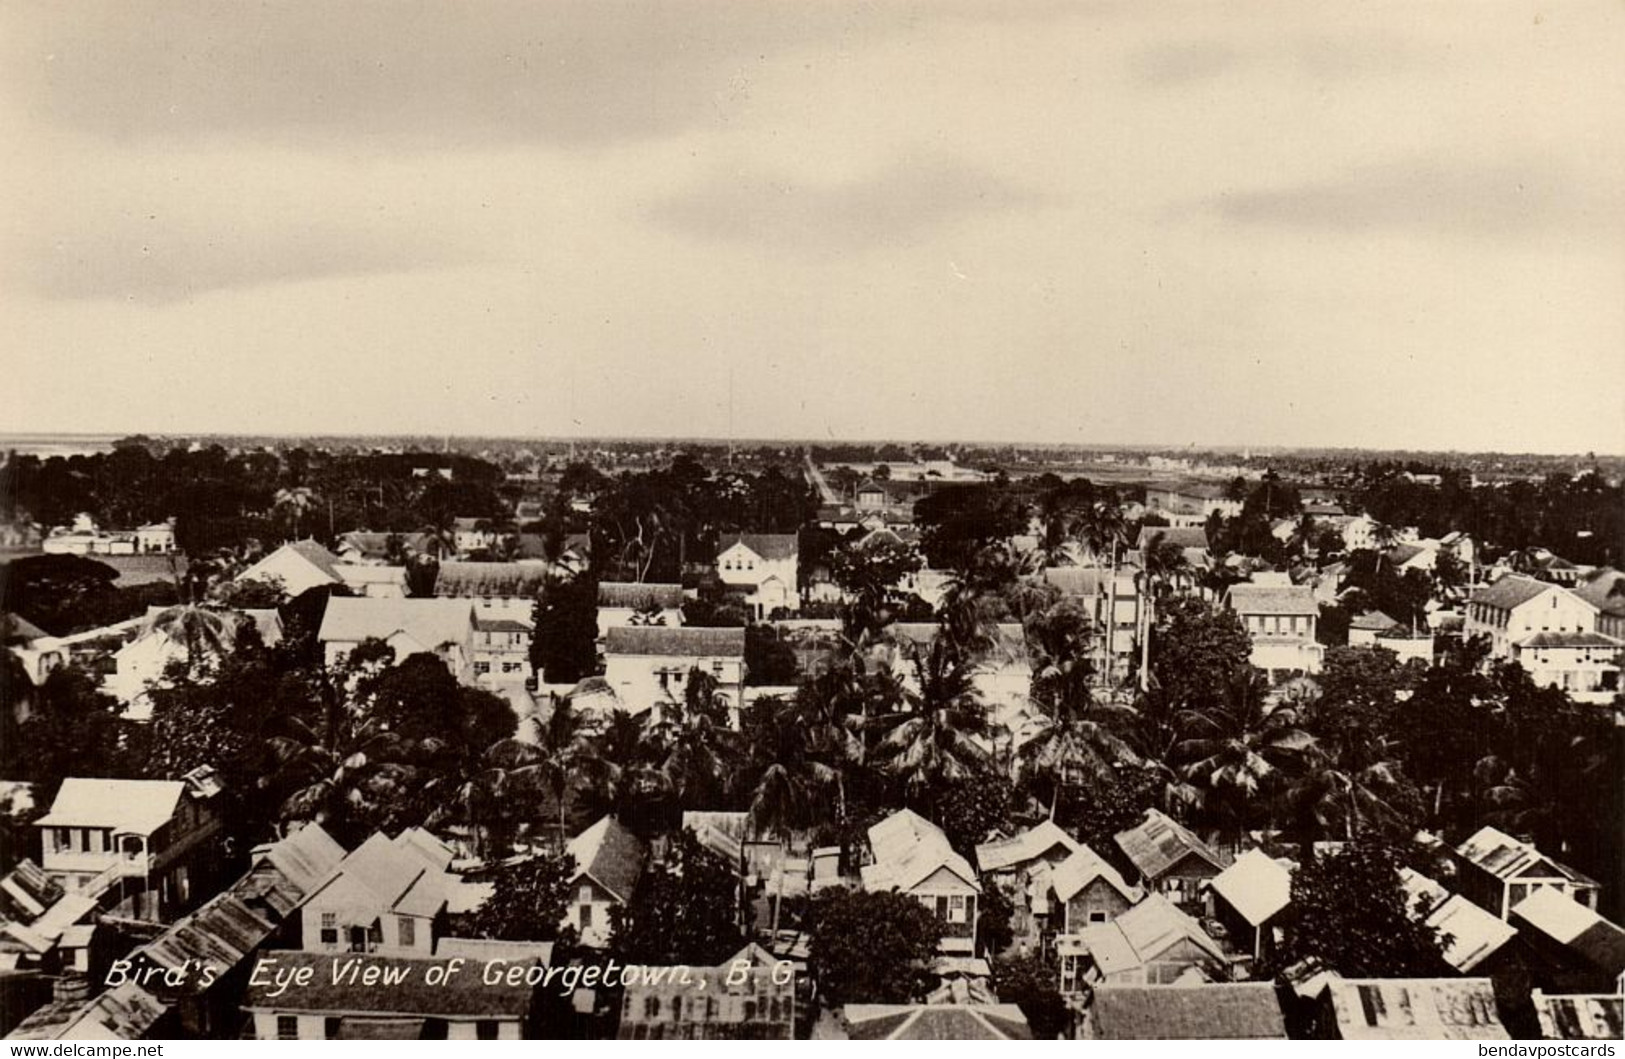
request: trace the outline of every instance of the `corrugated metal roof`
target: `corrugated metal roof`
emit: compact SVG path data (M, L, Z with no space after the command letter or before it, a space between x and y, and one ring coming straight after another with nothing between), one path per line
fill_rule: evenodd
M1060 846L1071 854L1083 850L1083 845L1069 835L1051 820L1046 819L1014 836L980 844L975 849L978 868L985 873L1015 867L1043 856Z
M1333 977L1326 986L1336 1018L1339 1034L1343 1040L1504 1040L1510 1037L1499 1019L1493 986L1488 978L1452 979L1345 979Z
M1219 855L1191 832L1158 810L1150 809L1142 823L1115 836L1117 843L1144 880L1154 881L1189 855L1194 854L1210 864L1216 873L1226 867Z
M745 632L742 628L637 626L621 626L608 629L606 639L606 655L674 656L685 657L743 657L745 646Z
M1290 902L1291 872L1279 862L1254 848L1245 852L1231 865L1212 879L1210 884L1213 890L1252 926L1259 927L1284 910Z
M1282 1011L1273 983L1212 983L1200 985L1125 985L1103 984L1095 986L1088 1018L1095 1037L1106 1040L1260 1040L1288 1038Z

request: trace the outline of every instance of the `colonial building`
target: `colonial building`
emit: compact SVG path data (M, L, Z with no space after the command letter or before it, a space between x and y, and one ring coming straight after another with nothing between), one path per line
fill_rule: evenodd
M1251 664L1269 674L1272 681L1278 682L1295 675L1319 672L1324 649L1316 640L1319 607L1309 586L1237 584L1231 586L1225 597L1226 604L1236 615L1250 636L1252 643Z
M474 604L468 599L363 599L334 597L328 600L318 635L328 667L338 666L361 642L374 638L393 648L397 662L417 653L434 654L460 682L473 683L476 621Z
M756 620L769 619L781 610L793 613L799 611L798 562L798 539L796 534L737 534L720 542L715 568L723 584L748 588L746 602Z
M605 816L569 842L567 851L575 863L575 874L570 883L570 898L562 925L574 928L584 946L601 947L607 944L611 933L610 910L630 902L633 891L645 868L648 853L642 841L611 816Z
M743 696L745 631L741 628L627 626L607 629L605 653L605 681L627 710L635 714L643 714L665 702L683 702L689 675L696 670L713 677L735 724Z
M953 850L942 830L910 810L902 809L869 828L868 836L873 862L860 870L864 889L875 892L897 892L916 898L943 922L944 932L939 948L944 953L970 954L974 949L975 927L982 886L970 864Z
M1567 588L1518 574L1508 574L1474 593L1468 601L1464 631L1468 637L1483 636L1489 639L1493 655L1502 658L1512 658L1517 644L1536 634L1588 633L1596 630L1598 607Z

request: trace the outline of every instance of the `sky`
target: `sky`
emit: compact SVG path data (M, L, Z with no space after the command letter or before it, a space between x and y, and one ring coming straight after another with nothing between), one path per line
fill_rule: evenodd
M0 428L13 431L781 437L1625 452L1625 2L1253 1L767 0L273 0L266 2L11 0L0 7L0 324L5 332Z

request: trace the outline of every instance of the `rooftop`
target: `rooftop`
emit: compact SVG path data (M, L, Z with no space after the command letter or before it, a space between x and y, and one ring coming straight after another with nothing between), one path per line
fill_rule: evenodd
M1200 985L1121 985L1103 984L1095 986L1089 1017L1096 1038L1112 1040L1259 1040L1287 1038L1282 1011L1272 982L1250 983L1212 983Z
M1225 866L1219 854L1191 832L1158 810L1150 809L1141 824L1114 836L1119 846L1143 879L1154 880L1188 856L1194 855L1206 861L1217 871L1222 871Z
M1446 979L1344 979L1334 976L1326 982L1340 1037L1345 1040L1504 1040L1510 1037L1500 1021L1492 983L1488 978Z
M983 843L976 847L977 867L984 873L1006 869L1037 859L1059 846L1074 854L1084 847L1051 820L1046 820L1013 836Z
M1131 904L1139 901L1143 895L1140 889L1127 883L1119 871L1084 844L1054 869L1051 875L1051 884L1061 902L1068 901L1097 878L1102 878Z
M1462 859L1503 880L1534 877L1555 878L1595 885L1593 880L1544 855L1533 845L1515 838L1492 826L1485 826L1464 841L1456 850Z
M763 560L770 561L795 558L798 553L798 535L793 534L732 534L723 536L718 543L718 556L738 543L743 545Z
M454 599L388 598L349 598L335 597L328 600L318 636L322 642L357 643L368 638L387 639L402 633L431 652L448 643L462 643L468 639L474 625L474 611L472 602Z
M482 562L448 561L440 564L434 586L435 596L443 598L534 598L547 582L548 568L544 565L515 562Z
M1032 1040L1031 1029L1019 1007L1014 1004L918 1004L914 1005L848 1004L841 1011L849 1039L856 1040Z
M604 581L598 584L597 603L599 607L626 608L635 610L672 609L680 607L684 599L682 586L678 584L623 582Z
M1253 615L1297 615L1318 616L1319 608L1310 586L1235 584L1229 588L1226 597L1229 607L1238 613Z
M745 646L745 632L744 628L641 626L617 626L607 630L606 655L682 656L687 657L743 657Z
M1241 854L1235 862L1211 880L1211 888L1253 927L1261 926L1286 908L1290 902L1291 872L1279 862L1254 848Z
M1499 610L1510 610L1550 590L1565 591L1550 583L1519 574L1507 574L1493 583L1474 592L1470 598L1470 603L1486 605Z
M643 872L647 854L643 844L635 835L611 816L605 816L570 841L567 850L575 862L577 877L588 876L622 902L629 901L636 884Z
M188 786L182 781L67 778L63 781L49 813L35 822L38 827L86 827L111 828L116 833L151 835L174 817L179 801Z

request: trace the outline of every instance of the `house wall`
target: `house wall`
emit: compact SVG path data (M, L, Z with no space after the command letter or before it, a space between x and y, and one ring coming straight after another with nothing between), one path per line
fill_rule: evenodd
M635 655L611 654L606 657L605 679L630 711L640 713L662 701L682 701L688 675L695 667L716 677L720 692L728 697L736 713L741 699L743 684L743 657L714 657Z
M1077 933L1091 923L1110 922L1133 906L1117 889L1104 879L1096 878L1065 903L1064 922L1056 929L1063 933Z
M294 551L277 550L239 576L238 580L264 580L277 579L290 599L312 588L336 582Z
M394 912L379 906L374 895L353 878L341 875L305 904L299 911L300 935L305 951L352 952L350 927L368 928L376 920L379 928L378 940L368 939L366 951L393 956L432 956L434 952L434 921L427 917L400 917ZM401 918L409 918L412 923L410 944L405 942ZM332 941L324 939L322 933L325 928L334 932ZM364 909L359 923L355 912Z
M1198 855L1192 853L1187 855L1156 879L1148 884L1183 910L1194 915L1206 914L1207 909L1206 889L1203 884L1218 874L1218 870Z
M767 618L780 607L794 612L799 610L798 581L798 560L796 556L775 560L764 559L741 543L735 543L717 556L716 569L719 578L724 584L751 587L753 592L746 599L757 619ZM766 584L771 580L777 580L775 585Z
M600 949L608 944L611 932L610 911L621 903L605 889L584 876L578 875L572 884L570 901L567 905L563 925L576 929L583 945Z
M1515 642L1537 632L1595 632L1597 611L1581 598L1561 587L1554 585L1509 611L1470 601L1467 606L1465 629L1468 636L1483 635L1490 639L1493 652L1499 657L1510 657Z
M279 1015L288 1015L297 1019L297 1040L325 1040L328 1015L257 1010L253 1014L254 1036L257 1040L279 1040L277 1025ZM520 1020L510 1017L501 1017L487 1020L471 1019L447 1020L447 1040L474 1040L478 1038L478 1025L480 1021L495 1021L498 1040L518 1040L522 1038ZM347 1022L364 1022L368 1016L344 1015ZM413 1017L391 1014L379 1018Z

